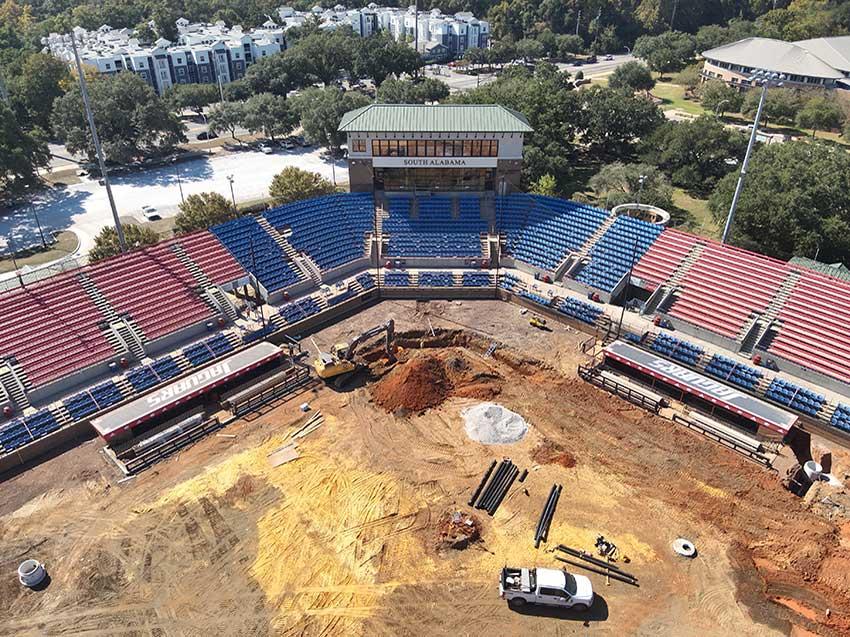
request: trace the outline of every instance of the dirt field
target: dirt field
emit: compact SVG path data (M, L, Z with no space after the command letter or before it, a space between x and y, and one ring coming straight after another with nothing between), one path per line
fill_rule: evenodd
M846 635L850 629L850 527L841 508L818 503L844 493L821 491L802 501L783 490L777 476L684 429L632 407L574 378L584 335L556 324L550 333L535 331L516 307L496 302L383 303L315 335L323 349L393 315L398 330L475 328L486 334L450 333L437 339L400 337L399 362L380 379L338 393L322 386L225 430L236 439L214 436L123 485L92 441L0 484L0 634L5 635L562 635ZM510 610L496 595L501 566L559 566L550 550L557 542L590 550L598 533L616 542L640 581L639 589L589 573L599 599L588 613ZM465 503L491 460L506 456L530 473L525 483L514 487L493 518L478 510L482 539L463 550L438 548L438 520L448 512L469 510ZM522 415L531 425L525 439L512 445L486 446L467 439L459 412L486 397ZM305 418L296 407L306 399L326 416L325 425L299 442L300 459L272 469L266 459ZM44 591L23 591L13 573L25 555L44 561L53 579ZM552 483L564 486L547 545L533 549L534 527ZM677 557L669 546L680 535L694 541L700 554L692 561ZM391 414L374 402L373 394L384 404L389 386L397 400ZM433 403L433 388L440 397L435 407L408 410L406 400ZM490 358L483 354L496 335L504 345ZM835 474L842 478L847 456L837 453Z

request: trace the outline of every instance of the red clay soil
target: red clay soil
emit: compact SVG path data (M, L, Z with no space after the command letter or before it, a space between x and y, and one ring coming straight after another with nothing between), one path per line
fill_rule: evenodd
M546 438L542 443L537 446L532 452L531 456L534 461L540 464L557 464L566 468L573 468L576 464L576 460L574 456L562 446Z
M417 412L440 405L449 394L451 387L443 362L436 357L423 355L413 357L405 362L400 363L386 376L373 386L372 394L376 403L391 413L401 410Z

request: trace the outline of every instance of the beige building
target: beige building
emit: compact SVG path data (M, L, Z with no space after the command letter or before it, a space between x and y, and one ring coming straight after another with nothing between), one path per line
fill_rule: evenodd
M784 85L795 88L850 89L850 35L832 38L821 38L796 42L788 42L766 38L748 38L703 52L704 64L702 74L703 80L720 79L733 86L748 88L752 83L748 80L756 70L765 70L785 75Z

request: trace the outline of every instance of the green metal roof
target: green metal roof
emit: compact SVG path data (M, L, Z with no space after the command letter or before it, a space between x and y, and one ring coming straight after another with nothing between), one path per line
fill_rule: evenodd
M505 133L531 132L533 130L524 116L520 113L499 105L414 105L373 104L348 112L343 116L338 129L343 132L457 133L462 132Z
M810 269L823 274L831 276L844 281L850 282L850 270L841 263L837 263L829 264L817 261L804 257L794 257L788 262L792 265L796 265Z

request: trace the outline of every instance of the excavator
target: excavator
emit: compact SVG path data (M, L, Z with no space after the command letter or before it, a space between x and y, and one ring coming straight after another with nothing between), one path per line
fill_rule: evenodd
M333 379L341 380L340 377L345 376L358 369L358 364L353 360L359 346L366 341L382 333L386 333L385 340L387 356L391 362L395 362L395 355L393 350L394 332L394 322L391 318L385 323L366 330L349 343L337 343L332 347L330 352L322 352L313 340L318 353L318 358L312 362L317 375L321 378L329 381Z

